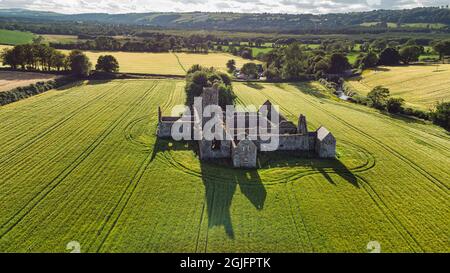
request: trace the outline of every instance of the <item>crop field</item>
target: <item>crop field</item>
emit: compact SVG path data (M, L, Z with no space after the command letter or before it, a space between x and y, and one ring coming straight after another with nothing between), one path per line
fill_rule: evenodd
M29 32L25 32L15 31L0 29L0 44L14 45L30 43L34 37L34 34Z
M39 73L23 72L0 71L0 92L8 91L13 89L17 87L25 86L39 82L43 82L51 80L58 77L54 75Z
M239 105L259 105L268 99L281 106L281 110L289 119L296 120L299 113L306 114L311 131L323 124L333 132L338 141L338 157L335 161L284 155L259 156L261 170L233 170L224 163L200 163L189 143L178 143L156 139L157 106L169 115L173 106L184 102L184 81L170 80L118 80L106 82L94 81L75 84L8 105L0 109L0 252L66 252L66 244L72 241L79 241L83 252L365 252L369 241L379 241L383 252L449 252L450 203L449 194L450 136L443 130L434 126L386 116L370 109L337 101L325 96L319 84L234 84Z
M438 102L450 100L450 64L433 65L417 65L393 67L382 67L378 69L368 70L363 73L362 78L349 81L353 89L364 95L371 91L376 86L381 85L390 89L391 95L405 99L407 105L411 107L427 110Z
M44 39L45 42L50 43L62 43L64 44L75 43L83 40L78 39L78 36L74 35L61 35L47 34L43 34L45 35L41 35Z
M174 75L185 75L187 70L194 64L200 64L209 67L213 66L224 72L227 70L226 65L227 61L231 59L235 59L238 67L250 61L235 56L223 53L196 54L180 53L145 53L123 52L99 52L87 51L86 54L90 59L93 64L95 64L99 56L108 54L116 57L120 65L120 72L129 73L142 73L151 74ZM68 55L69 51L62 51Z

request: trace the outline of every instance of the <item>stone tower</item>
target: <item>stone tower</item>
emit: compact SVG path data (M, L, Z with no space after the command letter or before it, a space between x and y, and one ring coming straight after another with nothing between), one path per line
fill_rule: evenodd
M306 118L305 116L301 114L299 117L298 126L298 134L303 135L307 135L308 133Z
M203 89L202 97L203 101L203 108L210 105L219 105L219 92L217 88L212 87L208 87Z

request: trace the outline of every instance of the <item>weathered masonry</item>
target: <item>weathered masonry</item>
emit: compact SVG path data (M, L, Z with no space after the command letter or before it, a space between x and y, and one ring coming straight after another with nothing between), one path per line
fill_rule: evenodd
M269 132L264 135L260 134L261 119L264 122L273 124L270 113L263 116L261 109L256 112L234 112L235 121L240 120L246 122L234 122L234 128L227 128L224 116L220 128L224 134L231 136L225 140L216 139L208 140L201 136L197 140L199 147L199 155L201 160L227 159L231 159L234 167L239 168L256 168L258 152L265 151L264 146L267 136L278 137L278 146L273 150L280 151L290 151L313 152L320 158L335 158L336 154L336 140L332 133L328 131L325 127L319 127L315 132L309 132L305 115L300 115L298 121L297 125L285 119L280 113L276 113L278 116L278 121L276 125L278 128L278 132L275 136ZM192 116L174 117L170 117L162 116L160 108L158 114L158 123L157 136L160 138L168 138L172 139L172 129L175 123L181 123L192 132L197 128L203 126L211 118L205 118L194 110ZM211 105L219 106L219 94L217 89L213 88L204 88L202 96L203 107ZM257 117L258 123L250 127L250 121L251 117ZM270 107L273 105L268 101L262 106ZM197 115L198 119L193 117Z

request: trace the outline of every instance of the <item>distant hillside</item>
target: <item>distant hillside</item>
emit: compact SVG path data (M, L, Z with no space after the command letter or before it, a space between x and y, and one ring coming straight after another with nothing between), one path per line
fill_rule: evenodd
M122 24L141 25L164 28L189 29L225 30L242 31L261 31L300 32L304 31L313 32L319 30L353 28L392 28L392 25L408 28L414 27L418 29L448 30L450 23L450 8L416 8L407 10L381 10L357 13L316 15L308 14L293 15L289 14L252 14L230 13L206 13L202 12L180 13L143 13L121 14L108 14L104 13L67 15L50 12L45 12L14 9L0 10L0 19L6 20L19 18L60 21L92 22ZM441 26L436 29L436 25Z

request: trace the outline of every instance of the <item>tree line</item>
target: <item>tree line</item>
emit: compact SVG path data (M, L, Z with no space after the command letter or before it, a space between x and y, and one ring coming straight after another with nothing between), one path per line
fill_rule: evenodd
M3 65L8 66L15 70L18 69L25 71L41 71L48 72L53 71L70 73L78 77L85 77L89 76L92 70L93 66L90 60L82 51L76 50L71 51L68 55L45 44L34 43L32 44L18 45L11 48L7 48L3 50L0 55ZM104 55L99 57L95 68L97 71L112 72L119 72L119 64L116 58L110 55Z
M192 35L188 37L183 37L172 35L168 35L157 33L150 33L152 34L142 35L142 39L137 40L129 38L125 39L120 39L112 37L108 37L102 36L87 40L75 43L50 43L50 46L58 49L75 50L73 49L82 50L116 51L141 52L154 52L185 51L195 53L207 53L214 48L214 43L212 37L197 35Z

